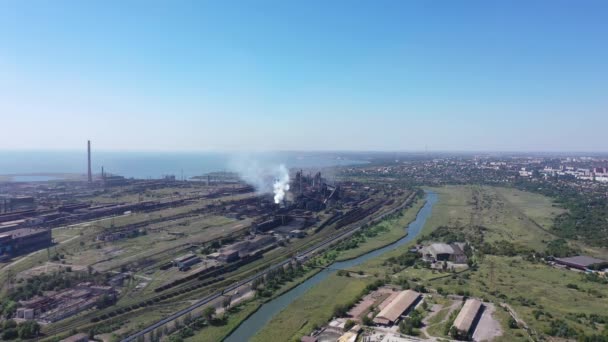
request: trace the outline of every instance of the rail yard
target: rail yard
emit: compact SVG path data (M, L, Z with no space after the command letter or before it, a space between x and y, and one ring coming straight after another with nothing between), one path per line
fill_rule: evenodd
M251 283L277 269L301 262L354 233L359 229L403 208L415 197L416 193L404 188L351 182L330 182L319 172L309 173L295 169L290 180L292 188L285 199L276 204L271 194L257 193L254 188L230 175L213 180L207 176L195 181L180 181L171 176L160 180L134 180L105 174L88 182L66 181L35 183L6 183L13 197L4 199L0 219L2 264L0 277L14 302L18 303L20 318L37 320L46 339L66 338L73 330L86 332L96 326L128 317L131 322L141 315L144 325L121 327L126 340L134 340L230 293L246 292ZM160 307L168 304L177 310L159 322L147 319L148 307ZM70 280L52 288L42 287L21 285L45 283L44 277L56 277Z

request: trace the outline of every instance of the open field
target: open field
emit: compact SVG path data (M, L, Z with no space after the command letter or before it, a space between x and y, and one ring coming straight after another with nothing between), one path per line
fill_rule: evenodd
M548 226L552 220L561 210L552 207L552 202L547 197L510 189L489 187L480 187L473 190L474 200L475 224L481 225L490 229L484 235L484 240L490 242L505 240L537 250L542 250L547 242L557 238L555 236L545 231L537 225L539 221ZM512 202L509 198L517 200Z
M62 243L68 241L81 234L82 230L81 228L71 227L64 227L66 228L54 229L52 232L52 236L55 242L58 243Z
M67 254L66 261L70 263L92 265L98 270L102 271L119 267L125 264L154 255L161 252L174 249L184 245L203 243L235 232L247 227L249 220L237 221L223 217L214 216L202 217L193 219L189 225L155 231L149 229L147 234L134 238L128 238L109 243L101 242L93 242Z
M400 274L410 279L417 278L429 288L440 289L447 293L467 293L471 296L483 298L498 303L505 301L512 306L521 318L534 329L541 334L549 326L550 320L543 316L538 319L534 318L534 311L538 310L548 312L555 318L565 320L568 324L589 334L595 332L587 322L580 323L569 319L570 314L605 314L605 309L608 305L608 292L606 285L592 282L585 282L581 273L572 271L552 268L542 263L532 263L519 257L487 256L485 260L479 264L479 270L474 272L465 272L458 276L432 280L428 280L438 275L424 269L407 270ZM570 289L567 284L578 284L578 289Z
M438 193L441 199L433 209L433 215L427 222L424 233L427 233L441 226L455 227L464 230L468 230L475 226L482 226L488 229L484 234L484 240L490 242L501 240L512 241L527 247L537 249L544 249L546 241L554 240L555 236L543 230L536 222L549 223L562 209L552 207L552 201L546 197L517 190L483 186L447 186L431 189ZM529 203L534 203L533 207L527 208ZM526 211L534 215L528 218ZM517 200L512 202L508 199L513 198Z
M537 332L541 333L549 327L550 319L542 315L536 320L534 311L550 312L554 319L562 319L572 327L590 334L594 332L588 321L571 318L578 313L605 315L605 309L608 305L608 290L604 284L584 281L583 273L553 268L541 262L532 262L518 256L514 257L487 255L478 261L479 269L451 275L423 268L411 267L394 273L382 264L387 257L399 255L405 251L405 247L399 251L395 251L355 268L374 274L390 274L394 279L403 278L416 281L432 289L440 289L447 293L465 293L499 303L505 301ZM507 240L531 248L544 249L545 243L557 238L536 224L543 221L545 225L561 210L553 207L549 199L515 190L499 188L468 186L464 187L446 187L434 189L441 197L433 209L433 213L424 229L427 234L440 226L450 226L465 230L475 223L488 228L484 233L485 241ZM506 327L507 314L498 307L496 314L502 325ZM498 340L508 341L511 336L523 338L514 334L523 330L510 331ZM569 284L578 284L578 289L568 288ZM526 207L530 202L535 202L530 209ZM601 252L594 255L601 256L605 255ZM531 213L531 217L526 216L526 212ZM511 202L508 198L517 198Z
M489 188L496 191L504 200L509 202L514 207L519 209L530 219L536 222L542 227L549 230L553 224L552 218L564 212L564 209L555 205L551 198L538 194L510 188Z

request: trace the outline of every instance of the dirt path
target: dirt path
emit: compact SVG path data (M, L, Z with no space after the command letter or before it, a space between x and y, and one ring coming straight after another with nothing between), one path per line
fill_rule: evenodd
M429 326L429 321L441 311L443 307L441 304L434 304L431 308L431 313L425 317L422 321L423 325L425 326L419 330L428 338L430 338L430 336L427 331L427 330L430 325Z
M441 309L434 311L429 315L423 319L424 327L419 330L431 341L446 340L445 338L439 338L432 336L428 333L428 328L435 325L439 325L445 323L445 320L449 318L452 313L459 308L462 302L460 301L454 301L449 307L443 308L438 304L433 305L432 311L437 305L439 305ZM445 319L440 322L433 324L428 325L428 323L432 317L436 315L441 311L447 309L448 311L445 317Z

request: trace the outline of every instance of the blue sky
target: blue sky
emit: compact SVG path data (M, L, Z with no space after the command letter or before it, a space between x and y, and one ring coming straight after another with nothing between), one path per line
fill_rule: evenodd
M90 138L98 149L118 150L423 150L608 151L608 1L341 1L10 1L0 1L0 149L76 149Z

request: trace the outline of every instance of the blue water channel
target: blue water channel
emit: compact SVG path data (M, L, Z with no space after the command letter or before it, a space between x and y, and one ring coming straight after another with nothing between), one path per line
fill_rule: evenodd
M353 259L333 263L326 269L318 273L301 284L280 296L262 305L260 309L243 322L232 334L225 339L226 342L241 342L249 340L276 315L311 288L326 278L338 269L349 269L395 249L415 239L421 231L431 213L432 209L438 198L437 194L427 190L425 204L418 213L416 219L408 225L406 236L391 244Z

